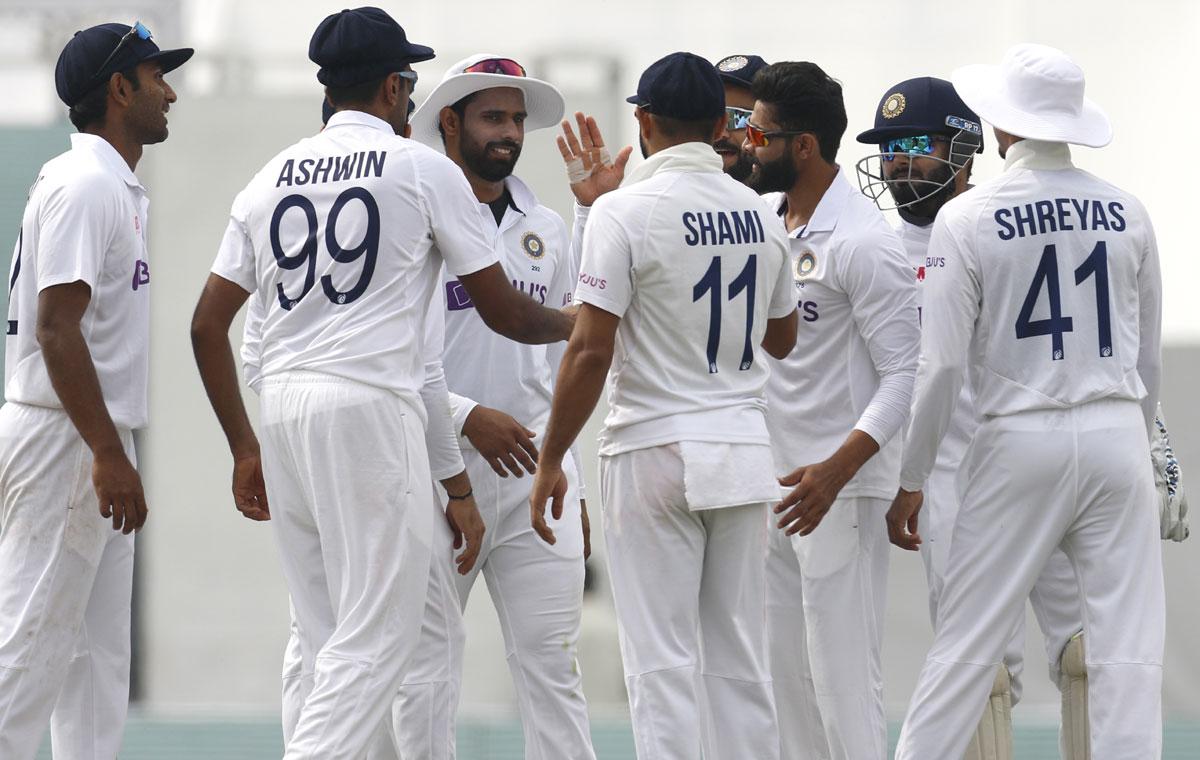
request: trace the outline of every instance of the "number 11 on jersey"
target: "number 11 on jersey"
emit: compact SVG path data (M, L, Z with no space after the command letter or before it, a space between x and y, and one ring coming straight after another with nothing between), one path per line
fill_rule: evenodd
M711 294L709 314L710 318L706 351L709 371L710 375L718 372L717 359L720 339L722 307L721 289L721 256L714 256L703 277L693 286L693 302L698 301L707 294ZM727 298L731 301L745 290L746 300L745 338L739 370L746 371L753 365L753 347L751 341L751 336L753 325L756 282L756 255L752 254L748 258L744 267L737 277L729 284Z

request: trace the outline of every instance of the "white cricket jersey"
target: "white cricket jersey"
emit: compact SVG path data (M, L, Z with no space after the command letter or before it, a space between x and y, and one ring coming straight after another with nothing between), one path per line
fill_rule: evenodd
M843 497L893 498L899 473L899 432L908 414L919 344L914 278L901 243L876 206L851 186L840 169L806 224L790 233L794 301L798 304L800 320L796 347L784 361L773 360L768 392L770 429L778 475L828 458L839 449L854 428L868 434L882 447L841 491ZM787 210L783 193L763 196L771 210L781 215Z
M1026 140L1009 147L1004 174L948 202L937 215L928 256L944 260L944 266L926 270L925 322L914 409L905 452L901 486L910 491L920 488L934 462L934 454L947 425L967 366L976 412L986 417L1040 409L1059 409L1107 398L1141 401L1148 431L1157 401L1160 370L1161 280L1154 232L1142 204L1131 195L1072 165L1067 145Z
M608 386L609 411L600 439L600 454L607 455L680 441L768 444L764 390L769 371L761 345L768 319L784 318L796 308L790 287L786 237L782 225L763 209L759 196L723 173L720 158L706 143L688 143L657 152L631 174L623 187L596 200L587 223L576 299L621 317Z
M527 345L505 338L487 327L459 280L443 270L440 283L445 295L445 347L443 362L449 391L466 399L452 399L456 427L460 431L475 403L503 411L531 430L542 434L549 417L557 361L552 363L557 345ZM488 204L476 205L504 269L514 287L549 308L559 308L571 304L576 274L564 222L555 212L539 204L529 187L514 176L505 181L513 200L498 226Z
M952 415L950 424L937 452L936 467L947 472L956 472L965 457L967 449L978 426L978 416L975 412L969 387L964 384ZM919 316L923 316L924 286L927 270L943 266L944 258L934 259L928 256L928 248L933 225L920 226L901 220L896 230L905 250L916 277L916 302Z
M30 193L11 264L5 372L5 398L10 401L61 409L61 401L51 385L36 334L38 293L51 286L76 282L86 282L92 294L79 326L94 364L107 410L116 425L134 430L147 424L149 312L149 274L146 228L149 201L144 187L112 145L99 136L73 133L71 150L45 163Z
M473 195L461 171L444 156L416 142L397 136L386 122L364 113L345 110L334 115L323 132L297 142L270 161L237 197L213 272L252 293L249 317L259 320L257 335L242 344L248 379L255 384L273 373L303 369L323 372L406 394L413 402L426 377L422 352L424 323L442 261L456 276L476 272L496 262Z

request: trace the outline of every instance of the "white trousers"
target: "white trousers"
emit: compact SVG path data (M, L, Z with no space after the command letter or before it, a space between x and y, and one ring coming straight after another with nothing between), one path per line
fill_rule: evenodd
M1059 661L1069 639L1082 629L1082 615L1078 584L1071 563L1062 549L1054 551L1037 579L1029 599L1043 636L1043 641L1049 664L1050 681L1058 687ZM935 467L926 484L922 513L925 519L920 531L925 541L920 552L927 576L931 622L935 622L950 550L951 539L960 504L960 468ZM1018 703L1023 691L1025 616L1022 609L1014 622L1013 634L1005 650L1003 661L1012 678L1011 688L1013 705Z
M1029 412L986 420L980 427L965 459L967 484L953 534L933 643L923 668L900 737L896 760L929 760L960 757L974 731L1011 632L1011 626L1055 549L1062 548L1074 569L1083 600L1092 760L1157 760L1161 754L1161 670L1165 623L1165 605L1156 506L1147 435L1139 405L1126 401L1104 400L1064 410Z
M431 480L421 421L412 402L389 391L314 372L289 372L265 379L261 395L262 455L273 526L292 603L301 664L298 682L300 709L286 745L285 760L361 760L383 725L417 644L429 581L434 512Z
M111 521L100 516L92 479L92 455L64 411L11 403L0 406L0 759L29 760L34 757L49 721L55 760L114 760L121 746L129 696L130 630L134 537L112 530ZM131 461L135 460L131 433L121 429L122 442Z
M779 757L776 717L768 670L765 613L766 503L691 512L686 506L683 461L677 444L670 444L600 458L601 496L604 507L604 533L637 754L639 760L774 760Z
M889 553L884 516L888 505L884 499L849 497L837 499L817 529L807 537L788 537L774 525L778 518L772 514L769 521L768 589L767 604L771 662L775 699L780 718L781 760L884 760L887 752L887 726L883 708L881 651Z

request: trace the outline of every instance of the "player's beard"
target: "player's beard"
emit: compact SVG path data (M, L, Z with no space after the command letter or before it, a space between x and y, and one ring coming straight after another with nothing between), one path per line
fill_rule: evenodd
M714 145L714 150L720 151L724 150L732 152L735 162L723 171L740 183L746 183L754 168L755 164L753 156L748 154L729 140L718 140ZM722 154L722 161L726 156Z
M778 159L764 163L756 160L752 161L753 170L745 184L760 194L771 192L785 192L791 189L797 181L799 174L789 155L785 154Z
M639 146L643 159L649 158L650 153L649 152L648 146L644 138L639 133Z
M521 152L521 145L514 141L508 140L494 141L481 144L469 139L463 141L460 149L464 164L473 173L488 182L500 182L512 174ZM500 158L492 155L488 152L494 148L511 148L512 154L507 158Z
M939 163L927 176L915 170L907 171L888 181L888 188L897 207L903 209L914 216L931 219L935 217L938 210L954 195L954 170L950 165ZM905 181L910 179L916 182Z

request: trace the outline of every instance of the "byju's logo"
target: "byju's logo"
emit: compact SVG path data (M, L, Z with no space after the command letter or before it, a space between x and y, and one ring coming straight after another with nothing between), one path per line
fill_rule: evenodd
M141 260L137 260L135 264L135 269L132 280L132 290L137 291L139 287L149 284L150 280L150 275L147 261Z

